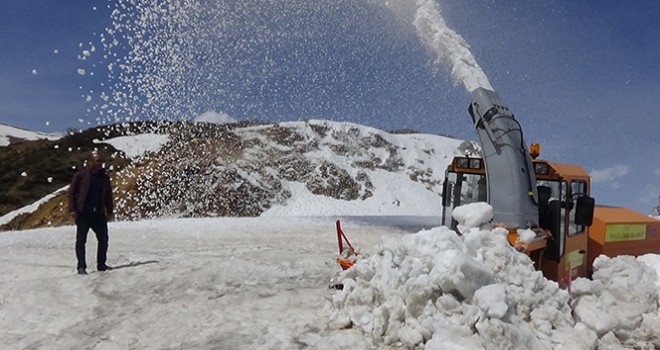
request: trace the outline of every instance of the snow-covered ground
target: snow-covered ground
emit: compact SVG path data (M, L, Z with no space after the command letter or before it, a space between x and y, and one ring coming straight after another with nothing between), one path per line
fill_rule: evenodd
M2 233L0 237L0 284L0 341L5 349L67 349L74 348L117 349L159 349L168 348L193 349L276 349L297 348L305 344L318 348L312 344L323 338L329 341L326 348L331 349L341 344L370 348L371 341L357 330L341 331L328 327L328 299L333 294L327 287L341 268L334 262L336 246L334 223L331 219L258 218L254 219L212 219L123 222L111 224L109 262L117 269L104 273L91 272L87 277L74 274L73 227ZM354 240L366 246L377 243L379 235L402 235L401 229L346 225L349 230L355 230ZM95 248L93 233L88 244L88 259L93 267Z
M397 349L427 339L426 349L553 349L595 349L596 344L609 349L660 346L660 319L657 302L660 256L601 260L602 272L592 280L575 281L573 297L533 271L526 257L510 249L497 231L475 230L461 238L445 228L420 229L411 218L354 218L343 221L344 230L363 256L356 267L343 273L335 262L337 245L333 217L267 217L259 218L165 219L150 221L110 223L109 262L116 270L75 275L74 226L2 233L0 237L0 341L5 349L297 349ZM95 240L91 232L88 243L88 265L94 266ZM328 289L330 284L343 282L344 290ZM614 334L629 341L621 347ZM637 260L656 266L654 270Z

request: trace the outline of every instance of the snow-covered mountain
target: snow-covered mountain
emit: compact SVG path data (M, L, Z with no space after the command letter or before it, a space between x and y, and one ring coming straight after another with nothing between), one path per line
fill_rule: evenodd
M458 151L461 141L440 136L416 134L398 135L355 124L312 120L304 122L294 122L231 128L214 128L209 125L199 125L171 135L171 141L158 151L150 154L137 161L126 171L117 173L117 184L129 194L118 201L119 214L135 218L161 216L233 216L284 215L344 215L355 212L356 206L378 208L372 215L435 215L439 214L441 185L446 165ZM415 184L402 191L402 182ZM319 203L310 208L309 202ZM133 205L137 201L138 211Z
M0 147L9 145L12 142L23 140L34 140L43 139L54 140L62 137L62 134L52 133L47 133L37 132L15 127L7 125L0 123Z
M454 155L478 148L475 144L442 136L416 133L397 134L351 123L311 120L273 124L243 124L175 123L152 132L93 141L103 153L102 145L111 145L112 153L106 155L115 188L116 216L118 220L166 217L263 216L300 215L307 216L350 215L358 212L362 215L397 215L438 216L441 208L441 186L445 168ZM64 190L60 191L37 210L19 217L9 226L13 228L26 228L69 223L65 208ZM0 224L13 220L19 212L13 212L0 219ZM128 158L131 162L126 166L113 165L114 160Z

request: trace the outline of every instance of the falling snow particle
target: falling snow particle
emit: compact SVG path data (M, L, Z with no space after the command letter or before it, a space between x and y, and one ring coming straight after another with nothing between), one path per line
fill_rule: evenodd
M32 72L33 75L37 75L38 73L39 72L35 69L33 69Z
M22 177L26 177L28 174L26 172L22 172L21 175Z
M79 68L78 67L77 72L80 75L85 75L86 73L85 69Z

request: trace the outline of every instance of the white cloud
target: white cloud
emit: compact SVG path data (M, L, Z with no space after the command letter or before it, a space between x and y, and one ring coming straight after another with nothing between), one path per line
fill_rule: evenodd
M592 178L592 183L602 183L607 182L614 181L624 176L629 173L629 166L625 165L617 165L612 167L596 170L591 170L590 174Z
M205 122L209 123L220 124L233 123L237 121L236 119L232 118L227 114L223 112L208 111L201 114L194 119L195 122Z

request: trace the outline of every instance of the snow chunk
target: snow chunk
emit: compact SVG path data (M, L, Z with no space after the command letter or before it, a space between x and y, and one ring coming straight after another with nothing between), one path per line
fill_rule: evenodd
M660 255L656 254L648 254L641 256L637 257L637 260L644 263L655 270L658 275L660 275ZM660 277L656 283L656 287L660 290Z
M517 232L519 236L519 241L528 243L533 241L535 240L537 236L535 232L533 230L529 229L518 229Z
M484 202L478 202L457 207L453 210L452 215L454 219L458 222L459 227L459 231L463 232L465 230L469 228L476 228L488 223L493 217L493 208L488 204Z
M474 296L475 303L488 317L502 319L506 314L508 310L508 306L505 300L506 297L505 286L501 284L492 284L494 285L489 285L482 288L477 291Z
M653 269L631 256L620 256L612 258L602 255L595 259L593 266L594 268L593 281L581 278L574 282L573 296L576 296L573 306L576 319L595 331L598 335L602 336L612 331L643 332L642 322L646 313L658 312L658 291L656 286L658 275Z

